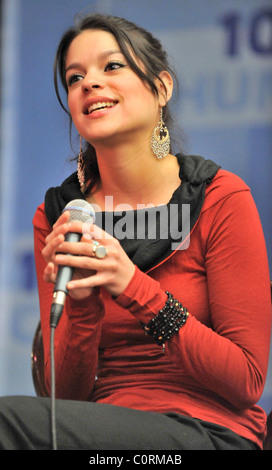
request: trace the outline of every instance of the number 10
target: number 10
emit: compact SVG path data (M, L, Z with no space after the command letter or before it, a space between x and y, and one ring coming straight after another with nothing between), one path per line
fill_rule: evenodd
M250 19L249 24L249 28L248 43L251 50L255 53L265 55L272 54L272 9L266 9L254 13ZM240 51L239 36L241 25L242 16L238 13L231 13L222 17L220 21L226 30L227 36L227 54L233 56L237 55Z

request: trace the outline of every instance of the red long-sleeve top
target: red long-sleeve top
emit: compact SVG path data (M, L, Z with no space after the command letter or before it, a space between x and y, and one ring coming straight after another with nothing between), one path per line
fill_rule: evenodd
M163 413L172 411L222 425L261 446L266 430L266 414L257 404L263 390L268 365L271 325L271 306L269 272L265 243L259 217L249 189L239 177L220 169L206 189L205 199L199 218L192 231L188 248L174 251L166 260L145 273L136 268L134 276L125 290L117 299L113 299L105 290L96 288L91 296L81 301L76 301L68 297L63 314L55 333L56 388L58 397L92 401ZM42 204L37 210L33 220L36 264L45 359L46 386L50 387L50 331L49 320L53 286L43 281L44 262L41 252L50 229ZM190 315L185 325L166 345L165 353L142 329L141 322L146 323L156 315L166 300L166 289L188 309Z

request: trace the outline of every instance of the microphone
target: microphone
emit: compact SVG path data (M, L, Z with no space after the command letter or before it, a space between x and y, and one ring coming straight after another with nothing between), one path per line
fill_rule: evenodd
M68 294L67 284L72 278L74 268L69 266L63 266L59 266L54 290L50 316L50 327L56 328L62 314L67 294ZM70 213L69 221L80 221L86 224L92 225L95 220L95 212L92 206L86 200L77 199L69 202L65 207L62 212L69 211ZM65 241L72 242L76 242L80 241L82 234L73 232L68 232L65 237Z

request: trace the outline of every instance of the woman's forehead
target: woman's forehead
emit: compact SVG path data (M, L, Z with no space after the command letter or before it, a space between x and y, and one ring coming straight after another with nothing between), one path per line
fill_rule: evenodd
M119 51L120 51L120 47L119 47L118 43L113 34L107 31L99 30L94 30L90 29L82 31L79 35L74 38L69 47L68 51L76 49L79 49L83 47L88 47L92 50L107 48L113 49Z

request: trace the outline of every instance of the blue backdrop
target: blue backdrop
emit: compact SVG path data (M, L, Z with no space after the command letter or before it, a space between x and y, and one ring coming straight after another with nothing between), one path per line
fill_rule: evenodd
M250 186L259 211L266 239L270 265L272 267L272 246L271 242L272 224L271 212L272 202L272 62L272 0L239 0L227 2L223 0L114 0L95 1L73 0L8 0L3 2L2 47L1 153L0 195L1 225L0 252L0 289L1 299L0 322L0 394L34 394L30 365L31 344L35 328L39 318L32 236L32 219L36 208L43 200L46 188L58 184L75 169L68 159L74 154L69 145L69 130L67 117L59 107L54 92L52 77L54 54L62 32L72 24L74 15L80 11L98 11L123 16L147 28L160 38L168 50L181 85L180 98L174 105L177 118L186 136L185 147L188 152L200 154L216 161L226 169L238 174ZM265 391L260 402L267 412L272 408L272 369L270 365Z

